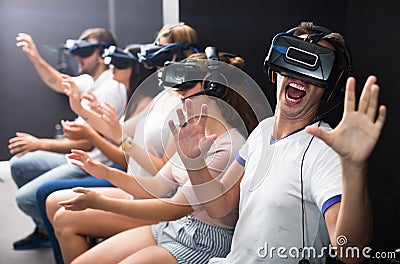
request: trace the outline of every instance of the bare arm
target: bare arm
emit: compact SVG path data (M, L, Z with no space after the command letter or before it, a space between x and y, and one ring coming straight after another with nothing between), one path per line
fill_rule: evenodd
M221 180L212 177L212 176L207 168L203 168L199 170L187 170L193 187L192 187L197 197L202 204L203 207L212 218L221 218L226 216L233 210L238 207L240 194L240 183L244 173L244 168L237 162L235 160L224 174Z
M127 169L127 162L124 154L122 150L117 146L108 141L103 137L101 135L94 131L93 136L89 139L91 143L95 146L105 155L116 164L126 169Z
M151 153L145 149L135 144L132 148L125 152L133 159L143 168L148 172L153 175L154 175L166 164L169 159L176 151L174 142L171 136L166 146L165 151L162 157L159 157ZM123 125L123 131L125 138L135 134L137 123L147 116L151 110L151 104L148 104L145 109L126 120Z
M187 202L183 195L179 193L171 199L155 199L135 200L119 199L107 197L92 190L79 187L72 189L78 193L82 193L83 195L74 198L66 201L59 202L59 205L64 206L65 210L79 211L88 208L96 209L115 213L138 219L145 220L170 221L178 219L192 212L193 210L191 206L186 204Z
M68 122L62 121L61 123L63 128L64 134L68 139L77 140L87 139L89 141L96 147L105 155L116 164L126 169L127 167L127 163L123 151L117 146L113 144L107 140L93 129L90 125L86 124L77 124L73 122Z
M108 180L113 184L118 187L138 198L148 198L161 197L172 191L172 188L160 177L136 177L120 170L111 168L101 163L90 158L84 151L78 150L72 150L70 155L67 156L72 159L73 164L83 169L90 174L98 178L104 178Z
M378 101L379 87L376 83L376 76L370 76L366 82L359 103L358 109L356 109L355 86L355 78L349 78L346 86L345 105L343 118L337 127L333 130L329 132L324 131L316 127L308 127L306 131L320 138L328 145L337 152L341 159L343 190L341 203L333 206L326 211L325 216L328 229L333 246L341 246L344 250L349 246L357 246L361 250L371 242L372 234L372 224L370 203L368 195L367 184L367 165L368 159L378 140L386 117L386 108L383 106L378 107ZM336 240L341 236L345 236L347 240L346 244L341 244ZM346 259L346 263L358 263L363 259ZM378 119L375 118L378 110ZM343 259L346 256L338 256Z
M178 118L180 123L185 125L178 128L171 119L169 125L175 141L177 151L187 170L195 193L200 202L210 216L217 218L223 217L237 207L239 202L240 188L240 182L243 176L244 169L238 162L233 162L223 176L221 180L212 176L205 162L206 155L216 137L215 135L205 136L205 126L207 121L208 109L207 105L202 105L200 116L197 122L196 120L191 100L189 99L185 101L187 112L187 122L182 109L177 109Z
M143 168L148 172L153 175L157 174L158 171L167 163L169 159L175 152L175 146L173 142L172 138L170 138L167 145L165 152L161 158L156 156L135 144L133 147L125 152L132 158Z
M19 33L16 38L17 42L16 44L18 47L22 47L23 52L25 53L32 62L41 79L43 80L45 84L55 91L59 93L64 93L63 88L61 84L62 80L61 79L61 74L49 64L41 57L31 36L27 34L23 33Z
M93 145L87 140L80 140L58 139L54 139L38 138L26 133L17 132L15 137L10 139L8 147L11 154L21 156L29 152L32 152L37 150L41 150L54 152L61 153L65 154L70 152L72 148L77 148L82 149L88 151L92 149Z
M54 152L62 153L64 154L68 153L73 149L77 148L81 149L85 151L89 151L93 149L93 145L87 140L79 140L59 139L40 139L40 149L43 150Z

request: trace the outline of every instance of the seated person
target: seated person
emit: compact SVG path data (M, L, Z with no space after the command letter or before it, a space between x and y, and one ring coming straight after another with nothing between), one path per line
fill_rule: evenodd
M38 138L26 133L17 132L15 137L9 140L10 153L14 155L10 160L10 166L12 177L18 188L16 199L19 208L26 214L32 218L36 226L34 232L29 236L14 243L14 249L21 250L42 247L50 245L43 222L38 209L36 197L36 192L39 186L45 182L60 179L73 179L87 176L86 172L69 164L65 156L73 148L88 150L93 158L108 165L113 164L100 150L94 147L92 143L86 140L54 139ZM68 46L71 53L77 58L79 71L81 75L73 78L73 80L82 92L92 91L100 101L107 100L117 111L120 117L126 106L127 100L125 88L112 79L112 70L103 62L102 51L110 45L116 45L116 41L110 32L102 28L89 28L83 32L78 40L72 41L73 45ZM64 89L62 85L62 75L44 60L38 52L31 36L21 32L17 38L17 46L21 46L23 50L32 62L35 68L42 79L50 88L57 92L63 93ZM77 117L74 122L81 123L86 123L82 117Z
M360 251L371 242L371 214L367 188L367 167L368 159L379 138L386 117L386 108L378 105L379 87L375 76L370 76L365 83L357 109L356 104L355 81L354 77L346 78L351 74L352 64L342 36L325 28L316 26L311 22L302 22L298 28L276 35L264 63L277 87L277 103L275 115L262 121L250 135L222 179L215 179L205 167L187 171L193 185L198 186L194 190L208 214L215 218L224 217L240 204L239 219L236 226L231 249L227 257L219 260L213 259L208 263L325 263L328 254L322 250L331 244L336 250L339 259L347 263L359 263L363 259L341 254L356 246ZM180 146L179 155L186 166L186 160L197 158L197 153L189 146L198 146L200 138L195 134L181 132L174 134ZM320 119L337 103L330 104L335 97L342 100L344 94L344 112L342 120L334 129Z
M180 100L178 94L172 91L160 91L160 87L156 84L156 74L148 75L161 67L165 60L182 58L197 51L194 47L197 41L197 34L195 30L184 23L175 25L167 25L161 29L157 37L157 49L148 54L153 56L146 58L146 66L134 55L140 53L144 49L143 45L130 45L123 51L113 46L109 47L103 54L106 63L114 66L114 78L125 85L128 90L128 96L131 100L126 110L127 115L123 117L121 121L125 119L124 128L134 138L135 146L127 158L122 150L104 141L102 145L115 163L125 168L128 160L130 173L143 176L152 176L164 165L175 150L173 142L168 144L169 131L168 126L164 126L166 115ZM90 102L91 110L82 107L80 103L81 95L67 75L63 77L65 92L69 95L71 107L75 113L83 116L92 127L117 145L122 145L122 127L116 117L114 108L105 102L103 106L97 102L95 97L90 94L82 96ZM53 244L53 250L57 263L62 263L61 253L51 225L48 220L46 213L45 201L48 195L54 191L79 186L93 187L114 186L106 180L98 179L90 176L80 180L68 181L61 180L45 183L38 189L37 194L40 211ZM82 133L88 129L80 124L64 123L64 127L70 137L78 138L83 135L87 135L100 144L98 137L93 134ZM158 94L154 99L152 98L157 92ZM134 141L131 137L128 141ZM138 89L140 83L142 88Z
M233 232L233 228L236 221L235 210L227 217L223 219L213 219L208 216L201 207L196 205L195 197L191 195L191 187L179 158L176 154L166 163L155 177L148 178L142 177L133 177L120 171L114 170L93 161L82 151L74 150L70 157L77 160L74 164L83 168L93 175L106 178L115 185L138 198L148 198L144 200L130 200L127 195L113 196L101 189L73 189L77 192L90 193L99 198L106 197L127 208L122 211L114 211L110 208L95 208L74 213L61 208L54 214L53 223L63 252L64 262L90 262L100 259L105 262L116 263L138 250L145 252L155 248L149 244L157 245L152 236L160 238L159 245L167 250L155 250L150 256L145 254L147 259L150 258L156 264L167 260L184 261L191 263L203 263L214 254L225 256ZM203 154L208 157L210 171L216 178L233 159L232 155L244 140L245 136L240 131L246 134L258 123L248 104L235 97L240 97L236 92L230 89L219 94L219 99L209 95L210 89L204 90L204 82L196 81L185 87L175 88L185 101L188 116L200 116L198 122L205 126L205 134L215 140L213 149ZM127 217L131 224L138 223L144 226L123 232L108 239L88 250L87 246L83 248L84 239L81 234L93 233L92 229L99 233L111 228L115 220ZM51 194L47 202L49 208L59 203L69 209L74 209L77 204L79 210L84 210L78 204L86 204L85 200L93 195L79 195L62 191ZM184 226L189 226L182 235L182 239L173 235L169 244L164 235L176 228L180 229ZM234 127L236 115L231 113L232 107L237 110L243 119L249 130L244 127ZM101 228L93 221L87 221L90 214L97 215L97 219L109 218ZM186 125L183 112L181 108L177 110L179 122ZM105 254L102 244L110 248L109 243L113 243L111 247L115 254ZM133 239L134 244L122 242L126 240L126 236L136 237L140 235L141 240ZM171 198L165 198L161 200L151 198L162 197L176 189L176 194ZM155 225L143 225L144 220L150 223L179 219L175 221L165 222ZM199 238L195 245L188 244L183 240ZM204 242L215 238L214 243L221 243L215 246ZM81 250L72 250L73 245L82 244ZM222 103L221 98L225 102L235 102L229 107ZM201 115L200 108L205 102L209 105L208 109L203 107ZM175 243L179 243L179 248L173 248ZM58 202L69 198L68 202ZM89 225L82 225L82 220ZM180 218L188 214L192 216ZM127 246L121 247L120 242ZM192 233L197 229L199 233ZM86 205L91 208L91 204Z

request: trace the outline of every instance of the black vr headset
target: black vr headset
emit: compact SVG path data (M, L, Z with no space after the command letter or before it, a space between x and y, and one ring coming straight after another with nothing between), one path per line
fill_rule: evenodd
M81 40L67 39L65 44L64 47L72 54L76 56L84 58L88 57L92 55L96 49L102 49L107 48L111 45L110 44L103 42L90 42L83 40Z
M135 63L138 63L138 57L137 57L132 54L128 52L123 51L123 50L112 45L104 50L102 56L104 58L104 62L107 66L111 64L115 67L119 69L127 69L133 67Z
M153 43L151 44L142 45L140 53L138 53L139 62L143 63L144 67L148 69L152 69L158 67L163 67L165 62L174 60L180 61L187 57L183 54L185 50L191 50L195 53L198 53L198 49L192 46L184 44L176 43L165 45L158 45Z
M201 82L203 86L203 91L202 91L183 99L184 100L191 97L203 94L220 98L226 95L227 91L227 81L223 74L219 70L218 54L215 47L207 47L205 51L207 58L207 65L206 69L199 65L199 61L206 61L204 60L197 60L192 61L190 60L179 62L166 62L165 66L162 71L159 72L158 77L160 82L163 86L170 87L176 91L182 91L191 89L199 82Z
M333 32L326 28L318 26L313 26L313 32L305 39L292 35L298 28L294 28L288 31L277 34L273 39L267 56L264 62L264 69L268 74L272 82L275 82L275 72L288 76L298 78L315 85L326 88L324 99L327 103L338 90L343 92L346 79L352 74L353 69L351 57L349 49L345 46L343 55L336 51L317 44L323 37Z
M204 78L206 73L200 68L195 61L175 62L169 61L165 63L165 67L158 73L158 77L161 85L165 87L169 87L176 91L182 91L190 89L194 87L197 82L201 82Z

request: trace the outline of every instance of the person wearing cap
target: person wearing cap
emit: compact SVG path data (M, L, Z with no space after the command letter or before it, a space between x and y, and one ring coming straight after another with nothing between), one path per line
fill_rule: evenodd
M202 143L205 139L198 136L198 131L205 131L199 124L193 123L181 128L175 135L178 152L187 169L192 184L197 186L195 193L209 215L216 219L227 216L234 208L239 208L239 218L236 225L230 252L224 259L213 258L209 263L227 263L231 264L254 263L326 263L328 254L336 254L338 259L348 263L358 263L363 261L362 251L371 244L371 211L367 188L367 162L379 138L386 117L386 107L378 105L379 88L376 76L371 76L366 80L357 108L354 77L347 78L352 69L343 38L339 33L324 30L310 22L302 22L296 29L276 36L271 47L266 62L277 88L277 103L274 116L261 121L235 156L235 160L220 180L212 176L197 153L207 152L207 145ZM344 98L344 114L339 124L333 129L321 119L325 114L318 115L322 100L328 102L333 88ZM359 251L360 255L345 254L355 248ZM191 163L197 164L199 169L191 169ZM337 251L325 252L330 246ZM334 86L341 82L346 86Z
M18 188L16 199L18 206L24 213L32 218L35 224L35 231L30 235L14 243L14 249L19 250L51 246L50 245L37 205L36 194L37 188L42 184L49 181L60 179L80 178L86 176L86 172L71 165L65 155L73 148L85 149L94 159L107 165L112 165L111 161L98 149L94 147L92 143L85 139L81 140L37 138L27 133L16 132L16 137L9 139L9 152L14 155L10 160L10 166L12 177ZM91 92L101 103L106 101L115 108L120 117L123 113L127 102L127 93L125 87L113 79L112 70L105 64L102 55L103 49L111 45L116 45L116 41L110 32L102 28L87 28L81 35L78 40L70 40L66 41L66 47L77 59L80 76L73 77L73 81L83 93ZM17 37L17 44L30 59L39 75L47 86L58 93L64 93L62 74L45 61L40 55L31 36L25 33L19 33ZM81 124L86 122L83 116L79 116L73 121ZM83 100L82 103L87 105L87 101Z

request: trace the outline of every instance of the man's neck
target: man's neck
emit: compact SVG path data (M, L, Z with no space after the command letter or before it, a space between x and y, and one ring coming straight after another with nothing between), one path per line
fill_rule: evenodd
M274 116L274 130L272 136L274 140L277 140L305 127L311 123L314 119L314 118L295 119L291 119L287 117L283 116L278 113Z
M102 69L104 68L100 69L97 71L96 72L94 75L92 75L93 80L96 81L102 73L103 73L107 70L109 69Z

